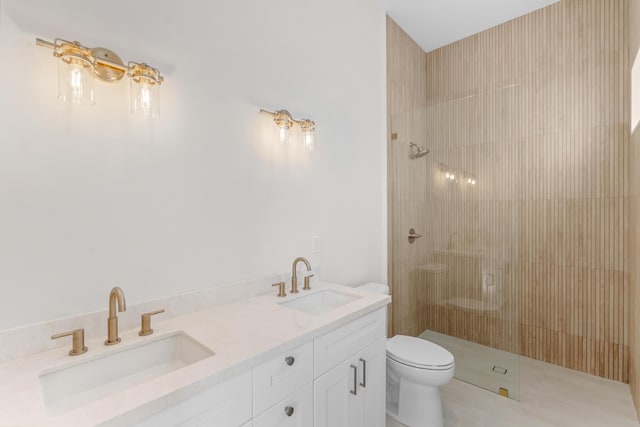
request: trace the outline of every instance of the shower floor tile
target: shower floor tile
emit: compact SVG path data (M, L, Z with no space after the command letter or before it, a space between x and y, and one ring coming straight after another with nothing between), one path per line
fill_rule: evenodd
M455 378L494 392L499 393L500 387L508 390L510 399L520 400L520 356L516 354L507 352L454 337L432 331L426 329L419 337L442 346L453 354L455 359Z

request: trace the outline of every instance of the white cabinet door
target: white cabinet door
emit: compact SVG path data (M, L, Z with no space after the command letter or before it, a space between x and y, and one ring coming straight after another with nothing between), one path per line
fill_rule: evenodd
M385 427L385 422L386 342L384 338L370 345L350 359L340 364L325 374L316 379L314 383L314 427Z
M358 383L359 390L358 393L361 413L357 418L362 421L359 425L366 427L385 427L386 413L386 338L383 338L368 347L356 356L359 368L358 372L360 376Z
M253 427L313 427L313 385L309 383L273 406L262 414L253 419Z
M356 427L353 406L357 397L357 367L350 358L318 378L314 382L314 427Z

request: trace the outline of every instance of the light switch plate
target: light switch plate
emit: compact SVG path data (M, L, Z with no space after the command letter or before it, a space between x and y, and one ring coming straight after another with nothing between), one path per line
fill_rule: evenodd
M319 253L320 251L320 237L318 236L312 236L312 253Z

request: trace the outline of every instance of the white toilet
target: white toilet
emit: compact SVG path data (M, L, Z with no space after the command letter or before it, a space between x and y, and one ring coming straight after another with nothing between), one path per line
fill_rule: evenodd
M453 355L445 349L435 344L420 338L400 335L388 339L386 349L387 381L386 387L387 393L386 409L388 417L397 422L409 427L444 427L444 422L442 404L439 387L446 384L453 378L455 370L455 363ZM372 292L388 293L388 286L376 283L367 283L359 288Z

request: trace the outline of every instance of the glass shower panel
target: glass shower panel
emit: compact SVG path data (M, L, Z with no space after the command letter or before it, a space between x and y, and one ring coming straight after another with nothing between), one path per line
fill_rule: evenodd
M517 185L518 163L518 85L508 85L451 100L441 101L392 118L392 131L398 138L391 141L389 154L391 199L392 246L393 332L418 336L447 348L456 357L456 378L519 400L519 314L517 258L518 254L518 204ZM430 151L428 155L416 158L411 142ZM407 234L410 228L423 236L410 243Z

